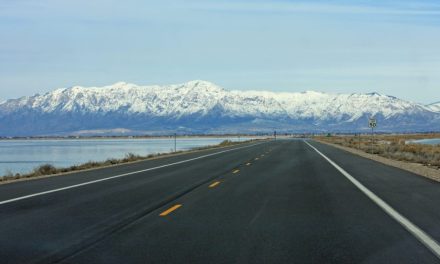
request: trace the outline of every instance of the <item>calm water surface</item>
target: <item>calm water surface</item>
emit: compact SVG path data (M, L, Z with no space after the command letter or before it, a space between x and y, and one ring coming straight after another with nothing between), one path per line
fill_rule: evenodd
M436 145L440 144L440 138L437 138L433 139L428 139L414 140L409 141L412 143L423 144Z
M103 161L110 158L122 158L128 153L143 155L158 153L170 152L174 150L174 138L163 138L159 139L77 139L55 140L0 140L0 176L9 172L16 173L25 173L42 164L51 164L57 167L65 167L90 161ZM177 150L186 150L197 147L217 144L227 139L234 141L247 139L249 138L177 138Z

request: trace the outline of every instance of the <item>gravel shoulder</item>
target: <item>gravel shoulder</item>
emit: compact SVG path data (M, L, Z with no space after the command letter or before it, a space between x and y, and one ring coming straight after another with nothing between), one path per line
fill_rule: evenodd
M329 145L362 157L366 158L391 166L408 171L435 181L440 182L440 170L428 167L418 163L412 163L408 162L389 159L381 156L364 152L357 149L347 147L331 143L325 141L313 139L323 144Z

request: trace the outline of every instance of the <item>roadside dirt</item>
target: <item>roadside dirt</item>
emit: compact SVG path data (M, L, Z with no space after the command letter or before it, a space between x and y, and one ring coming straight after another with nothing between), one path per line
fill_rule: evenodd
M440 170L428 167L423 165L424 164L412 163L389 159L384 157L372 154L366 153L362 151L355 149L323 141L314 139L318 142L325 144L344 150L353 154L373 160L391 166L405 170L419 175L430 179L435 181L440 182Z

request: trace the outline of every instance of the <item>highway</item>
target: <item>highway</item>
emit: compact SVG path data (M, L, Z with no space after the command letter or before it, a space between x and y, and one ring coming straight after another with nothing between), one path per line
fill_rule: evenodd
M311 140L278 140L239 145L221 149L215 149L66 175L0 185L0 263L440 263L440 187L438 183L402 170L384 165Z

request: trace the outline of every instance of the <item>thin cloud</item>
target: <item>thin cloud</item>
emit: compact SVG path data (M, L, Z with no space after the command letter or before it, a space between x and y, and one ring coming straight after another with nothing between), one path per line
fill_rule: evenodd
M193 9L201 11L213 11L246 12L278 12L301 13L337 14L356 14L379 15L416 15L420 16L427 15L440 15L440 7L436 5L431 5L411 3L402 4L397 7L386 5L369 5L337 3L332 4L324 3L295 2L277 1L266 1L248 2L233 1L229 2L221 2L209 3L203 2L198 5L194 5Z

